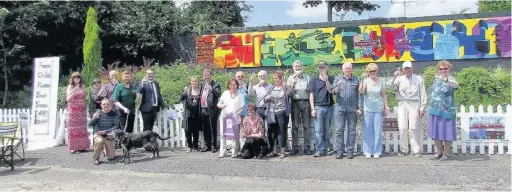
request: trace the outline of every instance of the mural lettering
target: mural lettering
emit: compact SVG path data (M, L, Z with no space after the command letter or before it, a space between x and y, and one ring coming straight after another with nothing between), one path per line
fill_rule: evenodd
M425 61L449 59L473 59L507 57L511 57L511 17L496 17L494 18L486 18L407 23L403 24L369 25L354 27L336 27L259 32L207 35L196 37L197 63L212 63L223 68L236 68L270 66L291 66L296 59L309 66L322 60L336 65L345 61L357 63L411 61Z

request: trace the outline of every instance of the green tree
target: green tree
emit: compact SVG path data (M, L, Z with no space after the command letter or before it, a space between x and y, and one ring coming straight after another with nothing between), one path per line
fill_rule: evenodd
M252 10L252 6L245 3L245 1L193 1L184 5L182 24L183 28L182 29L183 32L208 33L225 33L229 31L231 27L245 27L245 22L249 17L243 13L248 13Z
M85 37L83 44L84 67L82 71L82 78L85 83L91 83L95 76L96 76L95 71L101 67L102 67L102 47L100 38L99 34L100 30L99 26L97 22L97 16L96 12L94 8L90 7L87 13L87 17L84 31Z
M344 17L345 16L347 12L351 11L356 12L360 15L363 11L373 11L381 7L377 4L375 4L361 0L345 1L333 1L327 0L323 1L319 0L308 0L303 3L303 6L307 8L310 7L316 7L324 2L327 3L327 20L328 22L332 22L333 9L337 12L345 11L342 13L340 17Z
M3 96L1 106L7 106L10 84L19 80L18 78L12 78L18 70L22 68L24 63L30 63L31 58L29 56L26 51L26 47L23 45L23 41L34 37L45 36L46 32L38 30L36 26L39 18L43 12L38 10L43 10L48 7L46 2L26 3L28 2L1 2L0 6L0 62L1 72L0 76L3 78L4 88Z
M479 0L478 3L478 12L480 13L489 12L508 11L510 12L511 10L511 2L508 0L502 0L490 1L486 0L486 1L483 0Z

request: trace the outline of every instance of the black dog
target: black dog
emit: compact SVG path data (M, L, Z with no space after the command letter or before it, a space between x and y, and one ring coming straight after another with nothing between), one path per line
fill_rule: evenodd
M128 158L127 164L129 164L131 160L130 157L130 150L133 148L143 148L149 151L153 151L153 158L159 158L159 150L157 140L157 138L161 140L166 140L171 137L163 138L157 133L151 130L147 130L143 132L138 134L126 133L120 130L115 132L116 137L119 141L123 150L124 156L121 162L125 162L125 159Z

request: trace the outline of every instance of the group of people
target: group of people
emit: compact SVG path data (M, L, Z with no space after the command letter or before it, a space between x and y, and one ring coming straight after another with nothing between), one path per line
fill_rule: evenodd
M396 91L398 103L398 121L400 141L399 156L411 154L415 157L422 157L422 130L418 124L422 117L428 113L428 137L435 141L437 153L434 159L447 160L450 155L452 141L456 140L454 92L458 86L456 79L449 74L453 66L447 61L440 61L436 66L439 74L435 76L435 81L430 89L430 102L427 108L427 94L424 79L420 76L413 73L413 67L410 61L405 61L389 80L378 76L379 67L374 63L366 65L366 72L359 78L352 74L353 68L351 63L342 64L343 75L335 77L329 75L328 63L322 62L318 64L318 76L313 76L303 73L303 63L297 61L292 64L294 73L285 80L283 71L273 72L274 85L267 83L267 72L262 70L257 73L258 83L252 75L247 83L244 72L238 71L232 79L228 80L225 91L221 92L221 85L212 79L211 70L204 70L202 84L198 77L190 77L190 83L180 96L185 105L185 124L187 143L190 152L198 151L215 153L220 150L219 157L223 157L227 154L225 132L228 125L224 119L235 116L234 126L228 126L233 129L235 145L231 151L231 157L260 158L264 156L284 158L289 154L294 155L302 151L307 155L318 157L326 155L329 141L331 121L334 117L337 150L336 159L354 158L354 147L356 139L356 125L358 118L363 118L363 153L366 158L380 158L382 151L382 132L383 120L389 113L386 90L391 89ZM291 151L287 153L288 123L291 114L292 124L292 142ZM204 135L205 148L199 149L198 140L200 130ZM304 145L299 150L299 131L300 127L303 133ZM220 148L217 148L217 122L220 122ZM313 129L315 140L314 146L310 146ZM240 136L245 138L244 146L240 147ZM345 129L348 135L345 142Z
M140 110L143 118L143 131L149 130L153 130L153 128L157 113L166 106L161 95L159 83L154 78L154 71L150 69L146 71L146 76L140 83L136 84L133 81L133 73L125 70L122 74L122 82L117 81L117 71L110 71L109 75L110 81L102 86L100 79L94 79L93 84L93 88L89 94L90 106L86 107L86 90L79 72L74 72L71 76L66 92L66 96L68 116L67 120L68 134L68 150L73 153L89 151L90 143L87 130L87 107L92 117L88 125L93 127L94 136L93 143L94 152L93 159L95 164L100 164L99 157L104 149L108 159L111 160L115 158L115 139L112 133L116 129L120 129L126 132L132 133L134 128L136 105L137 98L141 100Z
M378 75L379 68L374 62L366 65L366 72L359 78L352 74L353 68L351 62L342 64L343 75L335 77L330 75L327 63L322 62L317 65L318 76L313 76L303 73L303 63L296 60L293 64L293 73L286 80L282 71L277 71L272 74L274 84L267 83L267 72L262 70L257 73L257 81L254 75L246 83L244 72L238 71L233 78L228 80L225 91L221 92L221 85L212 78L212 71L208 69L203 70L202 79L193 76L180 97L184 104L184 125L189 152L202 151L216 153L219 149L219 157L224 157L228 154L225 133L227 127L231 128L234 134L234 147L230 150L231 157L254 158L295 155L302 151L307 155L318 157L326 155L329 144L331 121L334 117L337 150L336 159L346 158L351 159L355 157L356 125L358 118L363 118L363 153L366 158L380 158L382 151L382 129L383 119L389 112L386 89L396 90L398 105L398 121L400 141L399 156L404 156L412 152L413 157L421 157L422 147L422 130L418 125L420 118L428 114L428 137L435 141L437 153L434 159L445 160L449 158L452 143L456 138L454 92L458 86L456 79L449 74L453 66L447 61L441 61L436 65L438 73L430 90L430 102L427 108L427 94L423 77L413 74L412 63L406 60L388 81ZM160 86L154 78L154 71L150 69L146 71L146 77L137 85L133 83L133 74L128 71L122 73L122 83L117 80L117 71L110 71L110 82L102 85L98 78L94 80L94 87L90 94L92 119L89 125L94 127L94 163L98 165L101 151L105 150L108 160L115 158L114 139L110 131L119 128L127 132L133 132L136 99L141 99L140 110L142 114L145 130L152 130L156 115L165 106L160 91ZM88 139L85 101L86 92L79 73L75 72L71 77L66 93L68 107L69 151L74 152L88 150L90 144ZM288 126L290 115L292 122L292 141L291 152L287 151ZM299 149L299 129L303 130L304 145ZM202 131L205 147L199 149L199 132ZM219 148L217 144L218 129L220 133ZM244 138L245 143L241 146L240 137ZM314 135L315 143L311 146L311 140ZM348 135L345 142L345 129ZM228 118L234 120L227 123Z

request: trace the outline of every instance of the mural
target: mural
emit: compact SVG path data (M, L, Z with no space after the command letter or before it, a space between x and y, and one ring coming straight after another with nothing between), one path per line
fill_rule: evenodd
M289 66L296 60L300 60L307 65L323 60L333 64L337 64L347 61L355 63L409 61L422 61L452 59L473 59L507 57L511 57L511 16L503 17L409 23L403 24L367 25L355 27L336 27L259 32L207 35L196 37L197 62L204 63L213 63L222 68L230 68L272 66Z

